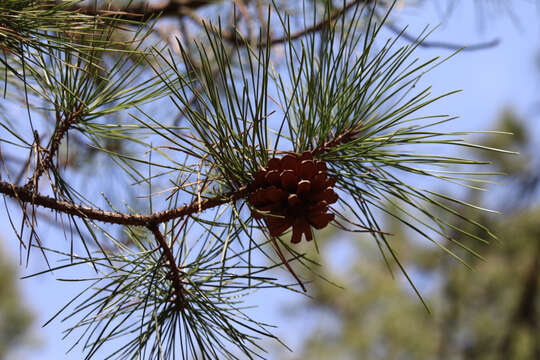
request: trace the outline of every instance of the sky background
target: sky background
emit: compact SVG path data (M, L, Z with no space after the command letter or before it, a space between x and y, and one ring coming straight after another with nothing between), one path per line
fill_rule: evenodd
M540 6L534 1L514 0L512 4L512 14L507 14L489 6L482 14L474 5L475 1L461 1L449 16L433 5L418 8L406 8L395 14L400 26L409 25L407 32L415 36L427 25L435 26L441 23L428 40L435 41L444 41L466 45L499 39L501 44L491 49L459 53L426 76L422 84L433 84L433 92L437 94L459 89L464 91L432 104L428 112L460 116L448 125L457 130L493 130L498 115L503 108L512 107L526 120L536 139L540 139L540 127L534 125L538 120L540 80L539 64L540 38ZM61 341L62 332L67 326L56 320L44 328L40 326L80 289L70 283L60 283L54 280L52 275L47 275L20 281L20 289L27 304L35 314L36 320L32 332L37 346L33 349L22 349L14 355L14 359L42 360L47 359L81 359L80 353L76 350L70 354L64 354L71 342ZM278 325L276 332L292 349L299 347L305 335L315 320L301 313L294 316L282 310L300 302L300 297L289 292L267 291L253 297L250 301L260 305L255 311L257 319ZM2 228L5 229L3 250L17 263L19 255L18 244L5 215L5 209L1 209L0 214ZM21 267L19 271L21 276L43 270L45 266L40 255L35 251L27 267ZM445 57L451 54L450 50L432 48L421 49L415 53L423 60L437 56ZM62 233L53 228L42 227L41 237L47 240L64 241ZM346 244L340 247L341 239L332 254L336 258L331 263L338 264L346 261ZM444 0L432 2L443 4Z

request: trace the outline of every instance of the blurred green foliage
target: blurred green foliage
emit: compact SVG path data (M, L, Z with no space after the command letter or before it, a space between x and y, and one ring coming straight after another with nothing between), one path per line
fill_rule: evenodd
M33 316L24 304L24 299L22 299L18 289L18 284L16 276L16 269L3 253L1 253L2 249L0 247L0 359L9 359L8 355L15 349L23 344L28 340L27 334L33 320Z

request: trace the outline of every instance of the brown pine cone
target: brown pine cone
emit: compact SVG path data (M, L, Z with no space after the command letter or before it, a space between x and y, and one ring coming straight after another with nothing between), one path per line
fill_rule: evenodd
M248 200L252 207L252 216L256 219L264 219L267 225L271 236L279 236L292 226L293 230L291 243L300 243L303 233L308 241L312 240L311 226L317 229L325 228L334 218L334 214L328 212L329 205L337 201L338 197L333 188L336 182L334 178L327 176L327 169L324 161L314 160L311 152L307 151L302 154L288 154L281 158L273 158L269 160L267 169L261 170L256 173L254 182L250 184Z

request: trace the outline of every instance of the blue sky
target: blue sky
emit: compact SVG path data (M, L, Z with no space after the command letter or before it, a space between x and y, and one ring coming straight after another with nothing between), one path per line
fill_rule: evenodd
M512 10L519 23L514 22L511 17L488 10L482 15L476 13L472 1L463 1L438 29L430 36L429 40L466 44L471 44L500 39L500 44L494 48L458 54L426 76L423 83L433 85L434 94L462 88L462 92L433 104L430 108L430 113L440 113L460 116L450 125L456 130L493 130L497 115L503 107L510 106L516 109L518 113L526 117L531 129L538 139L539 127L533 125L539 118L533 114L533 105L539 101L540 73L537 69L540 49L540 8L532 1L514 0ZM20 286L26 302L36 315L37 320L32 334L42 344L34 350L20 351L21 358L32 360L55 359L81 359L77 350L68 355L63 354L70 343L59 341L66 326L57 321L42 329L41 325L78 291L73 284L55 282L51 275L21 281ZM297 302L298 298L288 293L279 292L271 295L267 292L262 296L257 296L253 299L261 301L259 311L262 319L280 326L276 333L284 338L288 344L294 348L300 345L305 329L310 327L309 319L287 319L282 311L283 306ZM434 6L428 6L421 9L407 9L395 14L400 26L409 25L408 33L415 35L427 25L437 26L444 19ZM18 260L17 238L9 231L10 227L2 209L2 222L5 240L4 250ZM28 267L20 268L20 274L25 275L41 270L45 267L37 251L32 257ZM446 57L452 52L444 49L419 49L416 56L425 59L437 56ZM43 225L41 235L44 239L63 236L57 231ZM483 17L484 28L479 26L478 15Z

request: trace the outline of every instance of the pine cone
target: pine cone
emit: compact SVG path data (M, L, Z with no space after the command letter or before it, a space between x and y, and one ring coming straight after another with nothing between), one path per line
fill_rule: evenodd
M334 203L339 199L333 188L336 182L334 178L327 176L327 168L324 161L314 160L311 152L307 151L302 154L288 154L281 158L273 158L269 160L267 169L256 172L254 181L249 187L250 192L248 200L252 207L252 216L256 219L264 219L266 223L271 236L279 236L292 226L293 230L291 243L300 243L303 233L308 241L312 240L311 225L316 229L321 229L327 226L334 218L334 214L328 213L329 204Z

